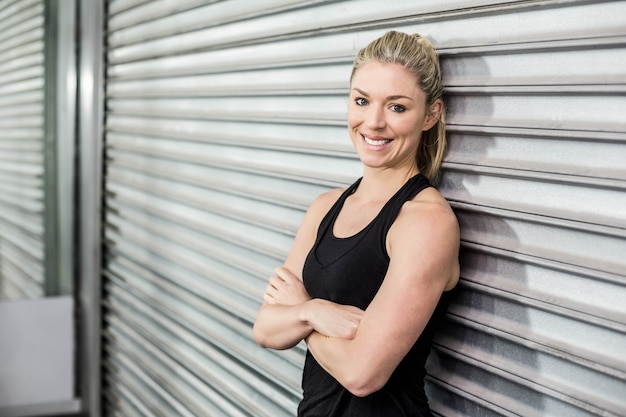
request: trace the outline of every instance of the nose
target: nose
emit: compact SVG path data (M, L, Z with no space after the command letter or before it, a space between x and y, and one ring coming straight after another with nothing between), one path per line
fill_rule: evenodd
M380 130L385 128L386 124L384 116L384 111L383 107L370 105L367 112L366 117L365 123L368 128L374 130Z

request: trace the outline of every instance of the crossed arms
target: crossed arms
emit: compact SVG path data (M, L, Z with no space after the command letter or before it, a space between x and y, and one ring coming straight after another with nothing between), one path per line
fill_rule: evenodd
M459 234L457 221L449 207L436 191L423 201L406 203L388 234L387 248L390 258L390 265L380 290L365 311L353 306L340 305L323 299L312 299L306 291L302 282L301 272L308 252L314 243L317 230L322 218L341 192L334 190L321 196L311 205L296 236L292 249L283 267L278 268L269 280L263 303L254 325L254 338L260 346L276 349L287 349L305 339L308 348L319 364L354 395L365 396L382 388L400 362L420 335L432 314L443 291L452 288L459 277L458 256Z

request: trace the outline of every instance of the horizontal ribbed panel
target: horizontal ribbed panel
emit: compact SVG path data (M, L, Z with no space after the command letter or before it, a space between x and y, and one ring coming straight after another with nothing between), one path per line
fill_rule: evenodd
M25 0L21 1L4 1L0 3L0 298L36 298L44 294L44 274L43 221L44 209L43 172L44 168L43 153L43 87L44 83L43 40L44 6L42 0Z
M363 45L390 28L427 35L439 48L445 77L450 144L440 188L455 209L462 229L462 279L446 325L437 337L429 365L428 389L433 410L441 416L617 416L625 414L626 368L625 248L626 126L624 122L626 83L626 9L623 2L550 1L423 1L418 5L403 1L211 1L151 2L116 0L109 4L107 77L105 251L105 407L110 415L292 416L300 397L300 376L304 345L282 353L257 348L250 331L271 269L283 262L306 207L319 192L354 181L361 170L346 133L347 90L353 55Z

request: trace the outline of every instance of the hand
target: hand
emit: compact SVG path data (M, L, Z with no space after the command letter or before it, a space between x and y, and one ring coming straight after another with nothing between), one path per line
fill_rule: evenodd
M309 323L317 332L326 336L347 339L354 339L364 311L354 306L342 305L327 300L319 299L315 299L307 304L307 312L305 313Z
M297 277L284 267L280 267L275 270L275 274L270 279L263 300L269 304L292 305L300 304L311 299L304 286L302 280Z

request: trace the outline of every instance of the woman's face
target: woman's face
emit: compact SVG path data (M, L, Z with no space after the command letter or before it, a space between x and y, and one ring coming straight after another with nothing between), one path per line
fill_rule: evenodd
M437 117L430 115L426 108L426 97L423 91L418 87L416 77L399 64L371 62L359 68L352 77L348 115L348 122L351 139L363 164L370 168L404 169L416 169L416 152L422 132L436 125Z

